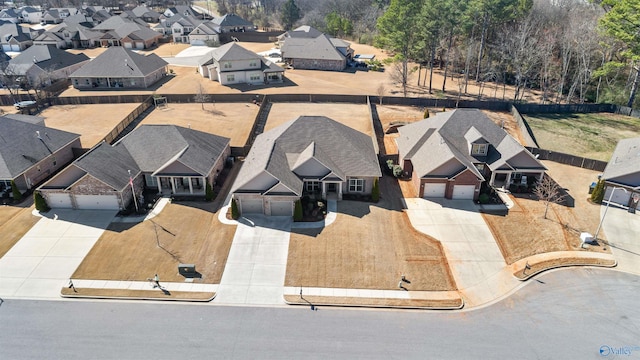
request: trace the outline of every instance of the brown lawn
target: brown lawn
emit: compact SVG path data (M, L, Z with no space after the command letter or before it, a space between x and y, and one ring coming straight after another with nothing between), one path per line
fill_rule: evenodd
M34 208L32 205L33 201L25 200L24 205L22 206L12 206L0 205L0 258L4 256L40 219L39 217L31 215Z
M39 115L45 118L45 125L49 127L74 133L80 134L81 145L85 148L91 148L99 142L110 132L140 104L134 103L125 103L123 104L102 104L80 105L65 105L48 107L42 111Z
M372 134L371 122L369 116L369 112L366 105L360 104L324 103L274 103L271 107L265 127L265 131L270 130L284 123L304 115L310 116L319 115L328 117L354 129L369 135Z
M217 135L227 137L231 139L231 146L243 146L245 145L259 109L256 105L248 103L210 103L204 104L204 111L201 104L187 104L169 103L167 108L159 108L152 111L140 124L171 124L186 127L190 127L193 129Z
M105 289L87 288L77 288L74 290L64 286L61 290L61 294L66 297L75 297L106 298L124 298L128 299L137 298L142 299L165 300L198 301L210 301L215 295L215 293L209 292L194 292L174 291L148 290Z
M322 229L304 230L293 230L291 236L285 286L380 289L398 289L398 282L403 274L412 282L406 288L417 291L456 290L456 285L449 271L448 264L439 242L414 230L411 225L406 214L401 211L400 190L394 178L386 176L381 179L382 200L376 204L353 201L339 201L337 218L334 223Z
M217 220L217 214L209 210L214 206L210 203L186 202L168 204L158 216L150 220L135 224L119 223L112 223L85 258L73 275L73 278L84 279L127 280L144 281L157 273L162 281L184 281L183 277L177 273L178 263L190 263L196 265L196 269L202 276L201 283L219 284L236 227L222 224Z
M543 202L535 200L534 196L522 195L513 198L515 205L506 217L500 216L483 214L496 239L505 259L508 264L532 255L556 251L582 250L579 236L581 232L589 232L593 234L599 222L599 206L587 202L589 184L596 178L597 172L552 162L547 161L543 162L549 169L548 175L557 181L562 187L567 188L569 193L574 199L575 207L554 204L550 205L546 220L544 217L545 206ZM589 246L587 251L608 252L597 246Z

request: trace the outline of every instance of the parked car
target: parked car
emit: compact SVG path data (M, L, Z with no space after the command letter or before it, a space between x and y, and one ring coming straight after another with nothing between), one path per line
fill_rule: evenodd
M16 103L15 102L14 106L17 110L21 110L22 109L31 107L36 104L36 101L21 101Z

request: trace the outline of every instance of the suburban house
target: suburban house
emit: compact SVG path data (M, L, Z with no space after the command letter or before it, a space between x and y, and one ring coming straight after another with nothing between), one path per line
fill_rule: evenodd
M262 84L278 82L282 82L284 77L284 69L272 62L253 52L246 49L234 42L225 44L203 56L198 63L199 67L199 71L202 76L218 82L223 85L237 84L241 83L254 84Z
M116 210L128 208L133 200L132 186L136 194L136 199L146 190L155 191L159 193L189 196L205 196L207 184L213 185L224 166L230 150L228 138L173 125L143 125L130 133L113 145L103 142L94 147L44 184L39 189L51 208L98 209L109 209Z
M17 52L22 51L33 44L32 35L31 31L26 31L22 26L12 23L5 23L0 26L0 43L2 46L2 50L6 52ZM37 36L37 32L34 32L33 38Z
M10 23L18 23L20 19L21 16L18 11L14 8L8 8L0 10L0 20L12 22Z
M20 117L10 116L1 116L0 123L0 191L9 188L12 180L21 191L30 189L43 180L56 172L74 159L73 148L81 148L80 141L80 135L43 126L42 118L32 117L34 121L22 121Z
M62 22L63 20L60 13L57 9L50 9L46 11L42 14L41 24L58 24Z
M188 36L189 42L192 45L206 45L209 43L218 44L220 40L219 37L219 33L212 22L208 21L209 22L202 22L191 31Z
M350 47L350 43L340 39L332 38L309 26L302 26L293 30L286 32L278 37L278 43L280 47L283 61L294 68L301 69L342 71L347 65L348 61L352 59L355 51Z
M169 18L174 16L177 15L189 16L194 17L199 19L203 19L203 15L192 8L193 7L187 6L182 6L184 5L180 6L176 6L168 8L163 13L164 17Z
M410 175L419 198L477 199L480 191L481 184L486 181L488 186L509 188L510 184L530 184L543 178L546 168L535 157L512 137L494 123L478 109L459 109L452 111L439 113L427 119L400 127L397 142L399 153L399 162L405 173Z
M601 177L605 182L605 192L603 201L607 203L611 197L611 203L627 208L631 207L640 208L639 204L640 194L640 137L635 138L625 139L619 141Z
M16 80L21 79L28 82L32 87L48 86L54 81L60 79L67 79L69 75L91 60L84 54L73 54L59 49L54 45L35 45L30 47L9 61L8 65L3 71L6 76Z
M190 43L189 34L204 21L191 16L176 16L171 18L171 33L173 37L173 41L177 43Z
M302 116L257 136L231 190L239 210L243 214L256 213L275 216L292 216L295 202L305 195L317 194L324 199L331 195L341 201L343 194L370 194L375 180L381 176L380 167L371 137L324 116Z
M82 23L76 22L75 19L67 19L64 23L54 26L34 39L34 45L55 45L59 48L91 48L99 45L101 37L104 36L102 32L91 30L89 26L82 25Z
M168 63L166 61L154 54L145 55L141 55L121 47L111 47L91 61L85 64L69 76L74 87L78 89L133 88L147 88L154 84L166 76Z
M42 19L42 11L33 7L29 6L25 6L18 10L18 17L21 22L33 24L39 24Z
M102 23L90 29L104 34L100 38L96 40L96 45L104 47L113 46L124 46L128 48L144 49L156 46L162 36L148 27L146 23L139 19L132 20L117 16L113 16Z
M217 31L221 33L236 32L255 31L255 25L249 21L246 20L235 14L226 14L225 16L219 17L214 18L212 21L215 25Z
M150 9L143 5L141 5L136 7L131 10L123 12L120 16L125 17L134 18L138 18L148 23L158 23L162 14Z

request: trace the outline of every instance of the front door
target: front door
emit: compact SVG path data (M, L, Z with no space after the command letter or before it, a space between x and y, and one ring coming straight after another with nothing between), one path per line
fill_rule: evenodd
M336 190L336 184L334 183L328 183L327 186L327 192L334 192L335 194Z

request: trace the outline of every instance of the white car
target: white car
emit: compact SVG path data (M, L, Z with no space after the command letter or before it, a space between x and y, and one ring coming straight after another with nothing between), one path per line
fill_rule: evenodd
M36 101L21 101L16 103L15 102L14 106L17 110L21 110L21 109L30 107L36 104Z

